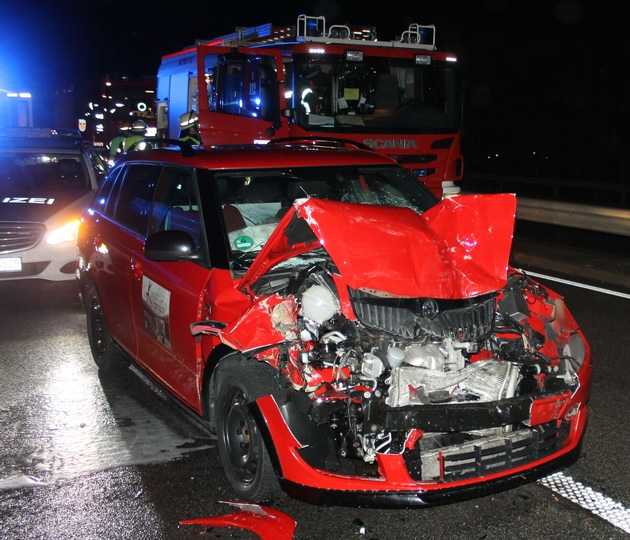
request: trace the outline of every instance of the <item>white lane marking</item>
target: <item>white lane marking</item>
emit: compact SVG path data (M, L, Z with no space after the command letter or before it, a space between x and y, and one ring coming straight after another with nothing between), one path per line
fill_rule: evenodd
M630 509L599 492L573 479L562 472L558 472L538 480L538 483L548 488L557 494L587 510L627 533L630 533Z
M578 282L544 274L542 274L524 269L520 269L528 275L573 286L593 291L618 297L626 299L630 299L630 294L599 287Z

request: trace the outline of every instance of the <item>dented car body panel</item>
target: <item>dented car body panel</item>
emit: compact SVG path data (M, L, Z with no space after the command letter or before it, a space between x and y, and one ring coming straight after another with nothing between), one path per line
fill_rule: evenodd
M296 202L293 211L286 215L240 284L246 287L279 262L305 251L324 246L347 284L354 289L369 289L403 297L427 297L447 299L468 298L499 290L505 285L513 232L516 205L515 196L508 195L467 195L444 200L420 216L411 209L361 205L311 199ZM292 244L285 230L295 217L304 220L315 234L317 241Z
M136 332L153 358L137 347L126 352L162 383L221 434L226 366L238 366L243 380L265 380L265 391L256 390L249 409L284 486L291 494L315 501L334 491L365 504L367 499L422 506L450 495L454 497L551 467L577 452L587 422L591 369L590 346L560 295L508 264L517 205L514 195L464 195L438 202L424 194L393 165L363 152L322 150L322 167L316 167L318 150L308 149L267 149L258 153L255 170L239 165L238 151L216 158L223 167L215 168L212 153L200 153L187 160L173 153L173 164L196 167L202 230L210 256L182 262L143 262L144 275L132 279L155 280L160 300L170 299L170 310L163 319L170 333L151 337L155 324L146 322L146 305L134 306ZM100 229L85 216L82 278L99 282L102 255L88 239ZM153 359L161 352L181 367L171 369ZM162 164L172 158L163 152L154 157ZM186 296L176 292L186 282ZM161 270L150 274L151 263Z

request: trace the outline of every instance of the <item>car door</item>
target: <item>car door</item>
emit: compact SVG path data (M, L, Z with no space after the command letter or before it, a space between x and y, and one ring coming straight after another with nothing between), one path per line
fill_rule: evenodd
M133 280L137 271L136 262L142 251L152 198L160 168L152 165L140 164L128 164L118 177L116 186L117 194L110 198L105 213L99 216L94 242L96 282L104 309L107 324L114 338L132 356L137 357L137 344L132 315L131 298Z
M287 103L284 93L284 67L280 51L276 49L235 48L200 45L197 50L197 72L204 76L197 76L199 117L202 140L205 145L226 144L249 144L269 140L273 137L288 137L288 120L281 115Z
M184 231L192 237L201 254L200 261L151 261L141 254L136 265L138 271L134 277L133 288L134 323L136 328L139 354L146 367L181 399L194 408L198 408L197 365L196 343L190 332L190 324L200 319L202 307L201 297L210 273L207 263L207 251L193 168L165 165L161 171L154 196L152 211L149 223L149 233L167 230Z

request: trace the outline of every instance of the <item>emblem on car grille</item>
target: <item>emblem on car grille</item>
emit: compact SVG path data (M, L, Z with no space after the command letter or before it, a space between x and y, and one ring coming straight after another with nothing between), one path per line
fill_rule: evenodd
M421 314L424 318L433 319L439 314L439 307L436 301L432 299L428 299L423 301L421 305Z

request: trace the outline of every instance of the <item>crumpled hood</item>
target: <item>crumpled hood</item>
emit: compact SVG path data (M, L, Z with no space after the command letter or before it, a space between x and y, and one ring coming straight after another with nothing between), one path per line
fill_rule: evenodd
M395 296L452 299L468 298L499 290L506 284L516 208L516 197L510 194L492 195L464 195L443 200L421 216L410 209L345 203L310 198L295 202L292 210L285 215L241 282L241 286L248 286L279 262L322 245L329 254L347 285L355 289L384 292ZM316 238L309 241L292 235L297 217L306 221Z

